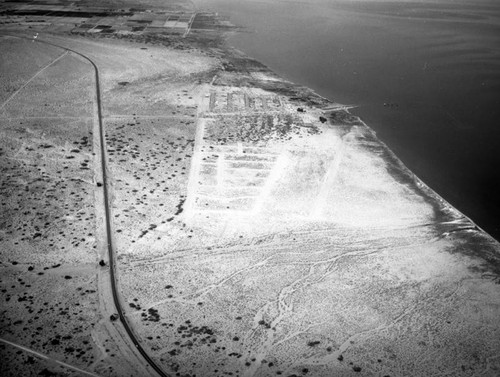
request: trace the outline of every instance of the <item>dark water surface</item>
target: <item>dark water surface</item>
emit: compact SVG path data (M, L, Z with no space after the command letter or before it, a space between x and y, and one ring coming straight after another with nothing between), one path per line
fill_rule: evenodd
M369 1L287 0L193 0L198 7L229 15L233 23L246 27L246 32L236 34L229 39L230 44L264 63L285 78L312 88L321 95L338 102L360 106L351 112L361 117L413 172L447 200L495 237L500 238L500 1L490 0Z

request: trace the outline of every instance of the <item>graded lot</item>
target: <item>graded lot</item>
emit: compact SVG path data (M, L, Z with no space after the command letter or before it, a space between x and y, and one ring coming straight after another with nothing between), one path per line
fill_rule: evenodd
M500 334L499 245L410 173L365 124L341 106L276 76L261 64L236 51L209 44L200 31L164 46L121 40L116 35L93 39L87 34L43 33L39 38L60 48L4 35L0 39L8 57L2 61L0 130L1 206L0 228L1 268L0 371L2 375L60 375L145 376L153 373L121 326L112 300L103 199L103 173L107 174L111 228L116 255L119 294L125 315L140 344L168 376L355 376L499 375ZM93 65L66 48L71 48L94 62L99 71L105 144L101 155Z

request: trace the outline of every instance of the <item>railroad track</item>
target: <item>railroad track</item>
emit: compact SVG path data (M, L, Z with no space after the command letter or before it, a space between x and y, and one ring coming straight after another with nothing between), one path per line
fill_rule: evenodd
M115 246L113 242L111 219L110 198L107 172L108 170L107 165L106 152L105 133L103 121L102 108L101 91L100 87L99 70L94 61L84 54L72 49L36 38L32 38L14 35L8 35L8 36L32 41L56 47L79 56L89 62L93 67L95 75L95 84L97 108L97 115L99 127L100 150L101 154L102 184L104 200L105 218L107 242L107 248L109 261L110 281L113 300L120 321L130 340L148 365L161 377L170 377L154 362L141 345L134 333L131 326L124 314L124 311L118 291L116 273Z

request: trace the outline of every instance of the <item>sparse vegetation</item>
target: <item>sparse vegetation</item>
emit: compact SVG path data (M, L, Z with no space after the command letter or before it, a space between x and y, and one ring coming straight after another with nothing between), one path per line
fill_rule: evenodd
M189 13L180 0L175 11L124 9L117 18L112 6L96 19L50 27L43 20L43 38L92 56L99 69L105 132L105 156L100 156L95 109L94 70L88 62L53 46L1 36L2 54L11 60L0 80L0 298L0 337L73 366L105 376L142 375L144 371L117 330L125 317L150 355L171 376L233 376L252 375L325 376L357 373L379 375L392 370L406 375L473 374L498 367L498 295L490 265L460 256L479 246L494 258L499 247L416 180L361 121L343 109L331 110L329 101L307 89L282 80L258 62L221 45L220 32L203 28L225 28L227 24L212 13ZM1 375L12 376L22 369L25 375L67 375L69 371L0 341ZM102 213L105 189L108 194L117 260L107 256L108 241ZM124 313L114 309L109 292L109 266L115 266ZM0 28L26 29L30 15L2 14ZM151 25L164 30L181 21L183 33L157 33ZM107 179L103 181L101 157L108 163Z

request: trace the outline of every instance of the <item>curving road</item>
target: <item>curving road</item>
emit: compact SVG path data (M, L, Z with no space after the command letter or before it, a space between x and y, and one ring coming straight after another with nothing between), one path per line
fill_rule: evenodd
M116 266L115 257L115 247L113 242L111 221L110 198L108 184L106 152L105 134L103 122L101 92L100 87L99 70L96 64L87 56L75 50L46 41L38 39L31 38L13 35L8 35L12 37L34 41L60 48L77 55L88 61L94 69L95 75L95 83L97 107L97 113L99 125L99 131L101 155L101 165L103 176L103 188L107 242L107 247L109 259L110 277L111 288L114 302L120 321L134 346L144 359L159 376L164 377L169 377L149 356L139 342L125 316L118 291L115 270Z

